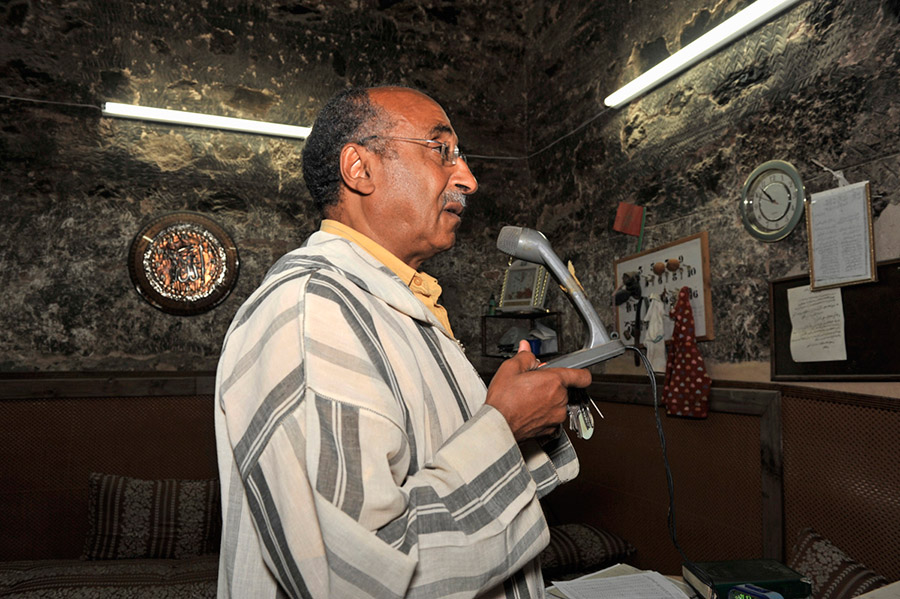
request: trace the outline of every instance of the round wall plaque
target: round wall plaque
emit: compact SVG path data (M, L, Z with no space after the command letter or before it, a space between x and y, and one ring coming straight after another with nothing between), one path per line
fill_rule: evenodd
M219 225L207 216L191 212L174 212L157 217L141 228L132 242L129 253L129 271L138 293L153 306L168 313L183 315L198 314L212 309L227 297L237 280L239 264L237 249L230 235Z

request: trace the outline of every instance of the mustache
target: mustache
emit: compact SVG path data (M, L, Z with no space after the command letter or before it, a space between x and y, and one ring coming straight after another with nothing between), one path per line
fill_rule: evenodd
M458 202L465 210L467 203L467 196L461 192L455 191L448 191L441 195L442 201L442 207L446 206L449 202Z

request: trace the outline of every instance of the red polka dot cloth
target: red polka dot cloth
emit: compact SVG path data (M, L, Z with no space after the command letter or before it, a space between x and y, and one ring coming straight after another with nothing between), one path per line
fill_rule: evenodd
M673 415L696 418L706 418L708 414L708 402L711 380L707 373L696 341L694 320L690 303L691 291L689 287L682 287L677 300L670 313L674 326L671 343L668 352L662 397L668 415Z

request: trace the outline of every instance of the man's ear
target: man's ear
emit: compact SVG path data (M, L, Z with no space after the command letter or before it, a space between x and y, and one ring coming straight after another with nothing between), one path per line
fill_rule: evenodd
M371 176L370 161L374 155L368 149L363 146L351 143L344 146L340 155L340 171L342 179L345 185L355 192L361 195L369 195L374 191L375 186Z

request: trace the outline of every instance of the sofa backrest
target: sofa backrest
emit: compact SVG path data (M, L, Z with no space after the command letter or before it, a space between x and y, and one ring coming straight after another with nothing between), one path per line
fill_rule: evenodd
M205 479L218 478L213 419L213 375L99 375L5 376L0 380L0 502L0 560L79 558L82 554L88 529L88 483L91 472L120 475L144 479Z
M784 385L756 385L750 390L714 383L710 400L710 415L705 421L668 417L660 409L674 481L677 539L690 560L699 561L769 557L789 562L801 531L812 527L857 561L892 581L900 578L900 451L895 437L900 428L900 402L893 399ZM661 451L647 383L636 377L607 376L594 383L590 391L607 418L597 420L593 437L586 441L573 440L582 465L579 477L548 495L543 502L551 523L585 522L619 535L637 548L629 562L639 567L679 575L682 561L667 532L668 495Z

